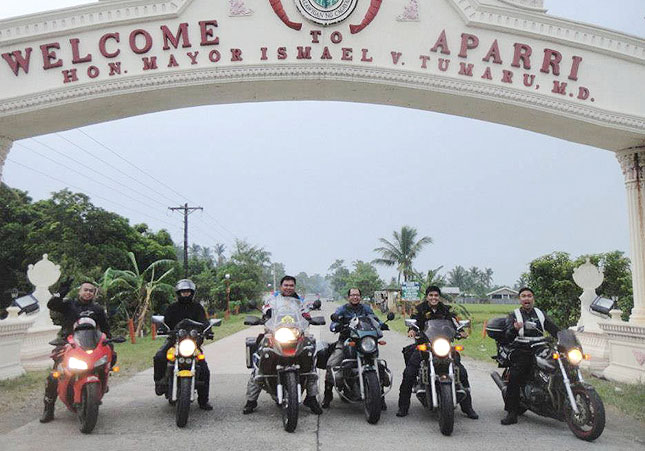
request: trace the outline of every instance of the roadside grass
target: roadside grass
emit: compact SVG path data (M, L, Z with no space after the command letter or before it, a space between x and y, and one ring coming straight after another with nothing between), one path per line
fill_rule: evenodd
M496 345L494 340L486 336L482 336L484 321L507 315L517 306L501 304L466 304L465 306L471 316L471 331L469 337L459 341L465 347L461 354L468 357L494 364L492 357L496 354ZM593 386L597 391L606 405L614 406L623 413L640 421L645 421L645 384L623 384L597 378L587 372L583 372L584 380ZM391 329L401 333L408 333L401 315L397 313L396 319L388 323ZM379 311L378 315L384 320L386 316Z
M48 370L29 371L21 377L0 381L0 418L10 415L17 407L35 403L43 396L44 388ZM157 350L162 346L166 336L159 336L154 340L149 336L136 339L136 344L131 344L129 339L124 343L115 345L115 349L118 355L118 364L121 370L111 378L111 384L118 384L126 380L133 375L152 366L152 359ZM247 327L243 323L246 314L233 315L219 327L214 328L214 340L207 340L206 345L239 331Z

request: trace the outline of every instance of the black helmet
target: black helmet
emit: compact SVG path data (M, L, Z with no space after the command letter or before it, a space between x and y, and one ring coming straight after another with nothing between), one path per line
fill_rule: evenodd
M175 292L179 301L182 302L192 302L196 289L195 284L189 279L183 279L178 281L175 287ZM191 292L189 296L184 297L180 295L180 291L189 291Z

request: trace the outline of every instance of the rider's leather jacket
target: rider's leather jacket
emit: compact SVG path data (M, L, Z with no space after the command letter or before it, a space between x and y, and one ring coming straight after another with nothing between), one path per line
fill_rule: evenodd
M335 315L340 318L344 318L347 322L351 317L368 315L373 317L381 325L383 324L376 316L370 306L362 303L353 306L350 302L337 308L335 312ZM336 332L340 331L342 322L338 321L332 321L330 325L330 329L332 332ZM348 337L349 331L340 333L339 340L344 340Z
M556 337L560 329L555 324L545 313L544 316L544 325L540 320L539 315L534 307L528 312L522 308L519 308L523 323L533 322L537 328L524 328L522 335L527 339L522 341L518 336L521 332L515 329L514 324L517 319L515 312L509 313L509 319L505 333L508 344L512 342L512 346L516 348L530 348L530 339L543 337L545 332L549 332L552 336Z
M412 318L415 319L420 330L424 330L426 322L432 320L451 320L456 330L459 324L456 318L456 314L452 311L450 307L440 302L434 307L430 306L429 301L425 301L416 306L416 311Z
M91 313L90 317L96 321L97 325L104 334L111 339L111 334L107 316L103 307L91 301L86 303L79 300L80 299L66 300L56 295L48 301L47 307L51 310L63 314L62 328L61 332L63 337L65 337L73 332L73 324L84 314Z
M164 322L172 331L178 323L184 319L190 319L201 323L208 326L208 320L206 316L206 313L202 305L195 302L181 302L177 301L168 306L164 314Z

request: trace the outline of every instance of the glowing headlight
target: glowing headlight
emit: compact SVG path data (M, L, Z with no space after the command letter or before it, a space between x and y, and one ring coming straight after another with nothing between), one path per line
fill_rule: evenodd
M583 358L582 352L578 349L573 349L568 352L567 356L570 363L575 366L579 365Z
M449 354L451 347L450 342L443 338L438 338L432 343L432 347L433 351L437 356L441 357L445 357Z
M191 357L194 353L196 349L196 345L194 341L190 339L183 339L179 344L179 354L184 357Z
M360 345L360 347L363 353L371 353L375 351L377 347L376 340L372 337L365 337L361 340Z
M295 341L297 337L292 329L285 327L283 327L276 330L274 336L277 341L281 343L285 343Z
M68 365L70 369L75 370L87 370L88 366L86 362L82 360L78 359L74 357L70 357Z

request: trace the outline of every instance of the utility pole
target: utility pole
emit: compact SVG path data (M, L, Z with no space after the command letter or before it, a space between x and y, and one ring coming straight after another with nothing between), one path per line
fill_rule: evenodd
M167 207L172 211L182 210L184 215L184 277L187 278L188 276L188 215L194 211L199 210L203 211L203 207L189 207L187 203L183 206L177 207Z

